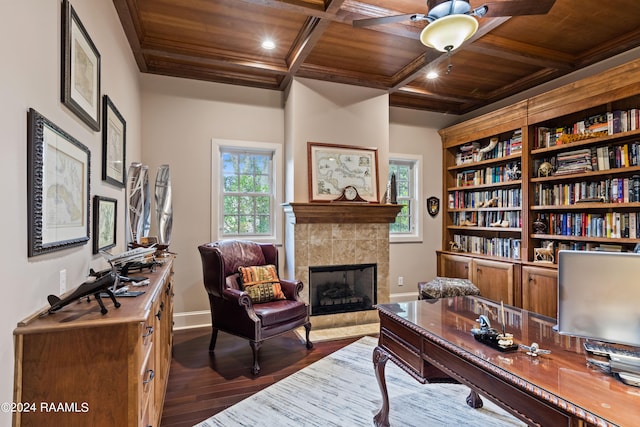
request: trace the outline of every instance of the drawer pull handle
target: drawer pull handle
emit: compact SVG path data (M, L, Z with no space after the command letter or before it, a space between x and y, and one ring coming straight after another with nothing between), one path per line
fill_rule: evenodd
M147 337L153 334L154 330L155 329L151 326L147 326L146 329L147 329L147 333L143 334L142 337Z
M160 309L156 314L156 316L158 319L159 320L161 319L161 315L162 313Z
M164 301L162 301L160 305L160 310L163 311L165 306Z
M150 369L145 372L147 379L143 380L143 384L145 384L145 385L149 383L154 379L155 375L154 370Z

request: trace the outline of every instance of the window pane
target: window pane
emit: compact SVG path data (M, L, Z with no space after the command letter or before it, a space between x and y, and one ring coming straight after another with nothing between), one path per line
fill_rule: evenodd
M239 188L240 186L240 192L254 192L254 179L253 175L249 175L243 174L244 175L240 175L239 180L240 178L240 183Z
M235 175L225 175L224 178L224 191L227 192L237 192L238 190L238 177Z
M238 232L238 218L235 216L229 216L225 215L224 220L223 234L237 234Z
M408 197L410 196L409 191L409 183L406 181L399 180L401 181L397 181L398 192L398 196L401 197Z
M225 216L229 214L230 215L234 215L238 213L238 209L239 203L238 196L233 196L225 195L223 198L224 208L223 206Z
M239 205L240 203L239 210L240 214L247 215L253 215L254 211L254 206L253 197L249 196L243 196L239 197Z
M253 167L252 156L250 155L244 154L240 154L239 157L239 172L245 174L249 173L253 173Z
M268 215L270 212L270 198L268 197L261 196L255 198L256 206L255 210L257 214Z
M240 216L239 219L239 233L242 234L253 234L255 231L254 222L254 217L252 216Z
M255 187L254 191L260 193L269 193L270 191L270 177L266 175L258 175L256 176L255 177Z
M254 174L269 174L270 170L269 171L270 161L270 156L264 155L254 155Z
M269 217L265 215L258 215L256 218L256 232L262 234L266 234L270 233L270 224Z
M230 153L222 153L223 170L224 174L233 174L237 173L238 168L237 163L238 160L236 156Z

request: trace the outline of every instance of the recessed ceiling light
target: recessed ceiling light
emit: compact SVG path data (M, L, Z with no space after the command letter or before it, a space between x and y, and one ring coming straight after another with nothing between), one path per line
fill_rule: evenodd
M429 79L435 79L439 77L438 73L435 71L429 71L426 76L428 80Z
M275 48L276 46L274 41L269 39L267 39L263 41L261 45L263 49L270 50L276 49Z

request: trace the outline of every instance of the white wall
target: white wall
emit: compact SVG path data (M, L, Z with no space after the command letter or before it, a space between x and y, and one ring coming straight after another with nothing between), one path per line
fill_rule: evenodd
M217 209L212 209L211 190L211 142L213 138L265 142L277 144L284 144L284 111L282 107L282 92L234 86L153 75L142 75L142 100L144 149L143 158L154 180L158 165L169 163L171 172L174 217L170 250L178 254L175 264L175 322L177 327L210 323L209 304L202 282L202 268L197 246L217 239L215 230L211 230L211 222L217 223Z
M450 125L455 117L435 113L391 107L389 117L389 151L393 153L411 154L422 156L423 178L421 185L421 193L418 198L420 219L423 232L422 242L391 242L390 247L390 289L392 302L417 298L417 282L428 281L436 277L436 250L440 249L442 232L442 151L441 140L437 130ZM432 218L426 211L426 199L431 196L435 196L441 199L441 212ZM403 277L404 286L398 285L398 277Z
M13 398L14 345L12 332L18 321L47 306L47 294L59 294L59 270L66 269L69 289L83 282L90 267L105 268L101 256L92 256L91 241L82 246L31 258L27 258L27 110L32 107L88 147L91 152L91 197L96 194L119 199L118 216L124 218L124 190L102 183L101 176L102 133L91 130L60 102L61 60L61 1L16 1L0 0L0 7L4 12L3 24L0 28L0 50L3 59L0 68L0 127L3 131L0 180L4 184L2 209L0 213L0 256L2 268L2 297L0 301L0 365L3 369L0 385L0 402L11 402ZM127 159L141 158L141 123L138 77L139 73L112 2L96 0L73 0L73 5L101 55L102 94L108 94L127 121ZM0 426L11 425L11 413L0 412ZM124 236L124 221L118 221L118 236ZM122 238L118 249L123 249Z
M380 197L384 192L387 174L389 135L389 121L388 115L389 105L387 92L381 90L313 80L297 78L292 83L286 102L286 148L289 161L287 172L289 186L286 193L286 202L309 202L307 143L314 142L377 148L378 152Z

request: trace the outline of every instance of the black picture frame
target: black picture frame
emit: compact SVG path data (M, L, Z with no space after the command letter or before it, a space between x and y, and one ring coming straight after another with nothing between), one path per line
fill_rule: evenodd
M29 109L27 115L28 128L27 132L28 140L27 156L28 160L28 175L27 179L29 224L28 231L28 256L30 257L85 244L89 240L90 204L89 200L90 184L90 149L35 110Z
M110 249L116 246L117 226L117 199L96 195L93 199L93 253L96 254L102 251Z
M100 54L71 4L65 0L62 3L62 62L61 102L93 130L100 131L100 120L101 96L100 91L101 59Z
M103 123L102 170L102 180L119 187L124 188L126 183L126 172L125 168L126 150L126 121L108 95L103 95L102 119Z

